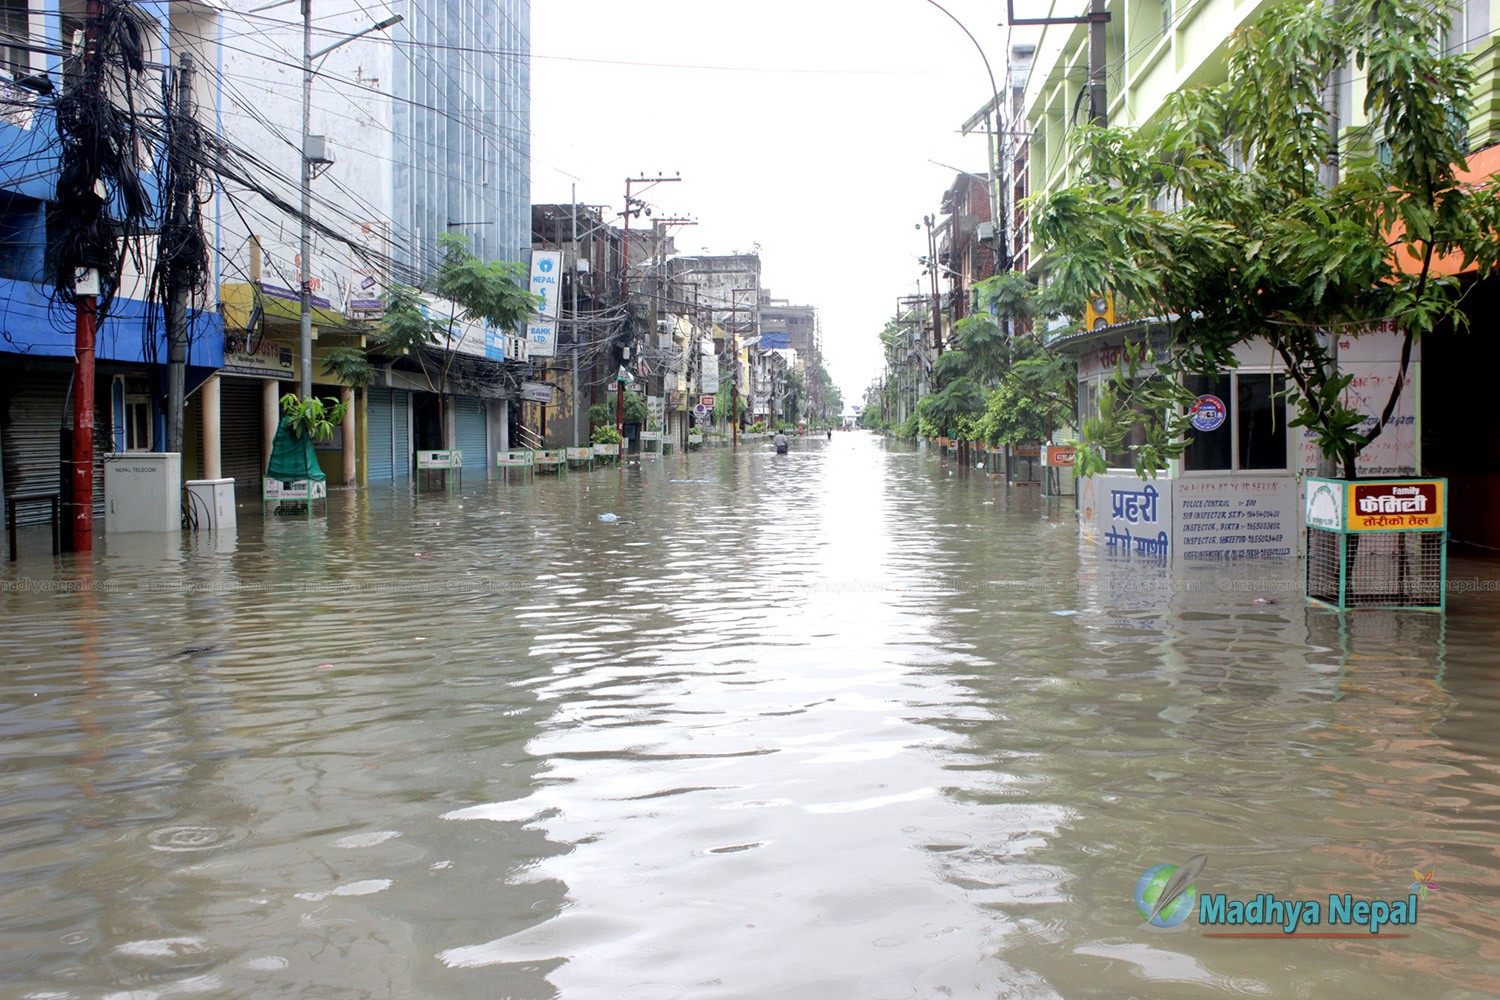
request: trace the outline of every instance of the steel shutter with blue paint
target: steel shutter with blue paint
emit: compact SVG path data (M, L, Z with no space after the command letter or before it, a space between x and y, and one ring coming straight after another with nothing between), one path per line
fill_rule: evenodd
M367 391L366 417L367 421L367 477L369 483L389 483L392 479L393 453L391 389L371 386Z
M469 474L483 474L487 466L487 420L483 402L475 397L455 396L453 400L454 420L456 432L456 446L463 453L463 470Z
M392 441L392 476L394 481L404 481L410 479L412 460L409 422L410 393L405 390L392 390L391 397Z

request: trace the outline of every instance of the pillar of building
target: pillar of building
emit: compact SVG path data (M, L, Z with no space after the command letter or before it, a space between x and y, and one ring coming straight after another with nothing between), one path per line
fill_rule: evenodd
M280 382L267 379L262 384L262 474L265 470L274 446L275 435L279 422L279 396Z
M345 414L342 423L342 482L346 485L353 484L356 480L357 471L356 464L357 443L356 434L356 417L353 388L347 386L340 389L340 398L345 407Z
M368 486L368 459L369 453L368 430L368 391L360 391L357 397L357 404L355 408L357 412L357 480L359 485Z
M201 412L202 464L202 479L218 479L222 477L221 447L220 388L220 376L216 374L209 377L202 385L198 394Z

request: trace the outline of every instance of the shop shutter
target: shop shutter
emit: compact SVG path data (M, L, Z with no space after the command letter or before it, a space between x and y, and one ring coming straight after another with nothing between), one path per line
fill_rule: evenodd
M41 493L61 493L60 473L60 430L64 408L68 406L69 374L56 372L13 371L3 385L0 396L4 401L3 426L0 437L3 442L3 476L5 496ZM104 517L103 457L111 446L108 376L97 379L94 484L95 519ZM38 505L25 505L17 509L17 520L20 525L46 523L51 509ZM97 405L100 394L107 403L103 406Z
M455 418L456 444L463 454L463 468L465 473L483 475L487 466L487 440L486 417L483 401L473 397L455 396L452 400Z
M392 434L392 476L395 481L410 480L412 460L409 429L410 392L404 390L392 390L391 404Z
M366 390L367 479L370 484L391 482L393 473L392 404L392 390L381 387L371 387Z
M220 444L222 477L235 479L236 502L253 502L259 499L264 462L262 451L262 379L221 377L220 400Z

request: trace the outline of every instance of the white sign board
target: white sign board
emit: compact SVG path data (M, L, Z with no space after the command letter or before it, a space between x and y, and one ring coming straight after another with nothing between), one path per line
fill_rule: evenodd
M1339 484L1325 480L1309 479L1306 484L1305 517L1305 526L1336 530L1343 530L1345 521L1344 510L1344 490Z
M530 291L541 299L537 308L538 318L527 326L528 353L532 357L553 357L556 352L556 326L561 295L562 253L557 251L532 251L530 278Z
M523 381L521 386L522 398L527 401L548 404L552 403L555 387L547 383L531 381Z
M287 482L268 477L263 480L263 500L291 500L324 499L327 495L327 481L301 480Z
M1290 557L1296 555L1301 531L1298 515L1298 487L1292 476L1204 478L1186 477L1175 481L1172 534L1176 558L1191 559Z
M697 392L702 393L718 393L718 356L714 351L714 342L710 340L703 340L703 350L700 356L702 367L697 378Z
M1401 338L1388 326L1354 337L1340 336L1338 347L1339 372L1352 377L1340 400L1343 404L1366 415L1357 429L1364 434L1373 430L1396 384L1400 366ZM1419 473L1420 459L1416 425L1419 405L1418 392L1421 364L1421 345L1416 343L1413 347L1410 367L1400 389L1390 420L1380 435L1361 452L1357 460L1357 470L1361 478L1412 476ZM1296 440L1298 467L1305 472L1316 471L1320 456L1315 433L1311 428L1302 428Z
M454 450L450 451L419 451L416 454L418 469L438 469L461 468L462 464L462 455L460 451Z
M1109 555L1150 563L1183 560L1292 557L1298 554L1301 529L1298 483L1291 475L1187 477L1146 482L1131 474L1087 476L1079 481L1080 524L1086 539L1102 544Z
M350 234L351 242L360 250L351 252L350 284L344 313L350 318L371 319L383 316L386 274L378 262L390 256L389 224L382 222L353 223Z

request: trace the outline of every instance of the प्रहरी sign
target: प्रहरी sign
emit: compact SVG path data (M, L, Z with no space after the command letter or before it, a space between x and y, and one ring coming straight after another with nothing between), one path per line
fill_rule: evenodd
M561 292L562 254L556 251L532 251L529 291L539 298L537 318L527 324L527 349L529 357L553 357L556 352L556 332Z

